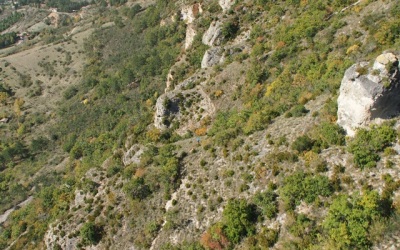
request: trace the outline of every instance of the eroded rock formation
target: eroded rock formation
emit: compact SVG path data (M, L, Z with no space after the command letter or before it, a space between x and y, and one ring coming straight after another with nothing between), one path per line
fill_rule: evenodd
M202 38L202 41L204 44L209 46L220 45L222 40L222 22L218 21L213 21L208 29L204 34Z
M370 67L368 62L364 62L358 63L352 66L347 70L341 83L340 92L338 99L338 124L344 128L349 136L353 136L357 127L368 125L372 121L376 119L387 119L397 115L400 110L400 78L398 57L392 53L384 53L377 57L372 67Z
M185 135L188 131L192 131L201 126L201 121L207 117L211 117L215 112L215 108L209 96L205 93L200 85L197 86L199 79L196 75L187 79L176 86L174 90L167 92L158 98L155 107L155 114L154 125L157 129L164 130L173 127L178 135Z
M186 51L191 46L197 33L197 32L193 24L193 22L198 16L200 14L203 12L201 4L197 3L188 6L184 6L181 10L181 18L187 25L185 43L184 47Z
M223 50L221 47L214 47L207 50L204 55L201 64L201 68L206 68L211 67L218 64L223 62L224 61Z

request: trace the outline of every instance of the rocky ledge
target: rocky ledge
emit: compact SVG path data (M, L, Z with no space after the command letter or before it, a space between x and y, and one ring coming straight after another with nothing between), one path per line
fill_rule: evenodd
M400 110L400 76L398 56L392 53L384 53L377 57L372 67L368 62L363 62L355 64L347 70L341 83L340 92L338 99L338 124L344 128L349 136L353 136L357 127L366 126L375 120L388 119L398 115Z

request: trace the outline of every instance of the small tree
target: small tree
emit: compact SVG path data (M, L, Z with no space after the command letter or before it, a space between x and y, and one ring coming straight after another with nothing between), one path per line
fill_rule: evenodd
M239 24L237 19L233 20L232 20L225 23L222 28L222 35L227 39L233 39L236 35L239 30Z
M330 208L327 216L323 223L323 226L329 237L329 239L336 249L366 249L372 246L370 228L374 221L380 221L384 215L382 208L382 204L385 201L380 198L378 193L374 191L369 191L361 196L357 195L350 197L347 195L342 195L335 198Z
M93 223L94 222L87 222L82 226L80 230L80 234L82 242L82 244L86 246L89 245L93 245L98 243L101 239L101 228Z
M246 200L230 200L224 209L223 214L224 232L230 241L235 244L239 243L242 238L251 235L255 233L255 228L254 223L257 219L257 215L253 206L247 204Z
M268 218L269 219L271 219L277 215L278 209L276 200L277 196L273 191L269 190L266 191L261 193L261 192L256 193L254 197L254 202L262 212L262 214Z
M292 147L293 150L297 150L298 152L302 152L306 151L311 150L314 144L314 142L309 136L305 135L299 137L293 142Z
M125 185L124 189L125 193L133 199L137 199L141 200L146 198L151 192L149 186L145 184L144 179L140 177L138 178L135 177L135 178Z

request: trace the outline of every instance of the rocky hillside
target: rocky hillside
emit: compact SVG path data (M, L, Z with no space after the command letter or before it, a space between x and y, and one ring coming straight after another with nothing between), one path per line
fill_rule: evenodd
M8 36L13 32L28 33L25 38L1 49L0 116L0 191L3 198L0 202L0 249L379 249L399 248L400 181L399 108L400 8L396 1L272 1L264 0L250 1L214 0L192 1L96 1L75 5L69 2L47 1L40 6L27 0L15 10L5 5L2 20L13 20L2 33Z

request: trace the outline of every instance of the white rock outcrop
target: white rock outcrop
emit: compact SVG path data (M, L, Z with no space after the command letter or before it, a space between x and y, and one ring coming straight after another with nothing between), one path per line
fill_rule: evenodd
M387 119L399 114L400 108L400 78L398 57L392 53L384 53L377 57L372 67L368 67L369 62L363 62L353 65L347 70L341 83L340 92L338 99L338 119L337 123L344 128L349 136L354 136L356 127L367 126L370 122L376 119Z
M219 4L223 10L224 12L230 9L231 7L235 2L235 0L219 0Z
M180 135L184 135L189 131L193 131L201 126L202 119L213 116L215 112L215 107L207 93L200 86L205 83L200 83L200 76L192 76L180 83L172 90L165 93L158 98L155 106L154 127L160 130L164 130L173 127L175 132Z
M223 53L223 49L220 47L214 47L207 50L204 55L201 64L201 68L206 68L211 67L218 64L223 62L225 58L224 59Z
M172 68L171 68L168 73L167 75L167 79L166 84L165 93L171 90L172 90L172 84L174 79Z
M185 41L185 45L184 46L185 50L189 49L191 46L197 33L192 23L197 17L197 16L203 12L202 7L200 3L196 3L192 5L184 6L181 10L181 18L187 25Z
M193 23L197 16L203 12L202 7L200 3L195 3L195 4L182 7L181 12L181 19L187 24Z
M185 44L184 46L185 50L189 49L193 43L195 37L197 33L198 32L194 29L193 24L188 24L186 31Z
M128 166L128 165L133 163L135 164L139 164L140 162L141 156L143 153L145 149L142 145L138 144L134 144L136 145L132 145L124 154L122 158L122 159L124 166Z
M222 22L218 21L213 21L208 29L203 35L202 39L202 43L209 46L220 45L222 41Z

